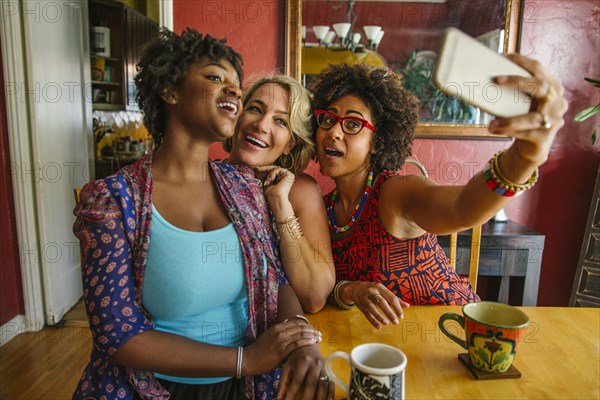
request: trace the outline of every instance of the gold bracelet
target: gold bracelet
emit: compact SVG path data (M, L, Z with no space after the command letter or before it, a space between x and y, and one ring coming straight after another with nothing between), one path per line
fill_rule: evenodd
M351 304L347 304L342 301L339 295L339 291L341 287L342 286L352 281L342 280L337 282L334 288L333 295L334 300L339 307L347 310L355 308L357 306L353 303Z
M490 162L490 173L494 181L503 189L508 190L514 192L520 192L532 188L536 183L539 177L539 169L536 165L533 172L524 184L515 183L504 176L499 166L499 158L505 151L498 151L494 156Z
M298 219L295 215L291 215L286 218L283 222L276 222L276 227L280 234L284 231L287 231L290 236L294 239L298 239L304 235Z

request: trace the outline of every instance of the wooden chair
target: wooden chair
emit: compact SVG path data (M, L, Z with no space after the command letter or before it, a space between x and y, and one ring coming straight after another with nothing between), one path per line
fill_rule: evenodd
M78 203L79 201L80 194L81 188L74 188L73 190L74 194L75 202Z
M471 244L470 248L469 271L468 276L474 292L476 291L478 272L481 243L481 236L482 226L481 225L473 227ZM450 234L450 244L449 257L450 263L456 271L457 243L458 237L457 232ZM419 161L412 159L408 159L404 162L412 164L418 167L422 174L426 177L428 176L427 170L424 167Z
M482 225L473 226L470 250L469 267L469 272L468 276L474 292L476 291L477 283L479 262L480 254ZM449 258L451 266L456 269L457 241L457 232L455 232L450 235L450 245Z

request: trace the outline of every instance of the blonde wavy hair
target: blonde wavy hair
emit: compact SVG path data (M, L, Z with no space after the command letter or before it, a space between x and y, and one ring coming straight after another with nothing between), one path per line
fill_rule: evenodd
M273 73L256 78L245 91L242 101L245 107L246 103L260 87L266 84L276 84L287 90L289 97L289 127L291 132L294 145L290 152L290 156L282 154L275 162L276 165L286 168L297 175L303 172L306 168L310 160L314 157L315 151L315 146L312 138L311 103L309 92L295 79L285 75ZM232 148L232 141L229 139L223 142L223 147L227 152L231 152ZM288 160L291 155L293 161Z

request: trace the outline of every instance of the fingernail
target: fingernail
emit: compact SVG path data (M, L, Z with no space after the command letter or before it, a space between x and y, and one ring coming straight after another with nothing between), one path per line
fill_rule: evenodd
M384 325L386 325L390 322L386 319L384 319L383 322Z
M504 83L507 81L507 77L503 75L501 75L493 78L494 82L499 84Z
M399 324L399 323L398 319L394 319L393 322L395 325Z

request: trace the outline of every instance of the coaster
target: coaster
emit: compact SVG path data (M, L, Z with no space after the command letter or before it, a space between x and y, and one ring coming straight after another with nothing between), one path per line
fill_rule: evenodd
M494 373L483 371L477 369L471 364L468 353L461 353L457 355L461 362L471 373L475 379L480 380L507 379L521 378L521 372L512 364L507 371L503 373Z

